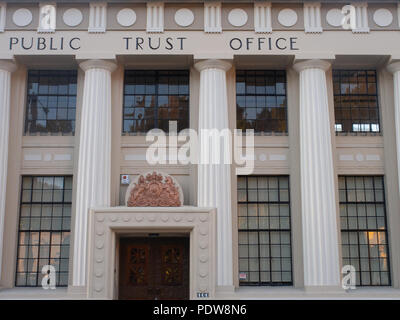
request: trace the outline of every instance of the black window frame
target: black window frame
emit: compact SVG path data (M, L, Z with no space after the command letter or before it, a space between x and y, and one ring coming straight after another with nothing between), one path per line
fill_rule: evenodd
M286 70L276 69L254 70L238 69L236 72L236 128L242 130L253 129L256 134L261 135L266 134L287 135L289 131L288 116L288 104L287 75ZM255 119L246 119L246 109L253 109L253 107L247 107L247 101L244 102L245 106L241 107L238 102L239 98L243 98L246 100L247 97L255 97ZM277 80L279 77L283 77L283 89L284 93L277 93ZM263 86L258 87L265 87L264 93L257 93L257 79L263 79ZM244 94L238 88L240 78L246 78L244 86ZM270 80L273 79L272 83L274 83L274 93L267 93L267 84L272 81ZM267 101L269 96L276 100L276 104L275 107L268 106ZM246 79L254 77L254 92L248 92L251 82ZM283 98L284 103L284 107L278 107L278 98ZM284 130L277 130L279 121L283 123L285 127ZM282 112L284 113L284 117L277 117L272 115L273 111L278 115ZM265 112L265 116L258 120L259 111ZM262 100L264 98L265 103L259 102L262 106L258 107L258 99ZM242 119L238 118L241 113L240 108L243 108L243 115ZM271 126L274 121L275 123L275 129L267 127ZM269 76L273 73L273 77ZM270 112L270 117L268 114Z
M57 260L56 273L56 287L67 287L69 274L70 252L71 239L72 199L73 175L23 175L21 178L21 188L18 224L18 235L17 252L15 274L15 287L40 287L43 275L40 269L40 260L48 260L47 265L51 265L51 260ZM35 190L42 192L42 196L44 190L51 190L54 196L54 191L62 191L62 201L54 201L53 197L50 201L43 201L42 197L40 201L33 201L33 195ZM44 188L43 182L41 188L34 189L34 178L45 179L53 178L53 184L51 189ZM63 189L57 189L54 186L54 182L56 178L63 178ZM41 205L40 215L32 215L32 205ZM63 207L61 216L54 216L54 205ZM51 215L43 215L43 205L48 206L52 206ZM39 228L31 229L31 224L33 219L40 219ZM20 257L20 246L28 248L27 257ZM38 233L37 238L39 242L36 244L30 244L32 233ZM42 233L49 234L48 241L46 245L42 245ZM22 216L23 206L29 206L30 215L26 216ZM43 219L50 219L50 228L46 229L42 226ZM31 179L31 188L24 188L24 178ZM53 237L57 232L60 236L60 240L59 244L53 244ZM52 251L57 249L51 247L58 247L60 256L57 258L52 257ZM35 284L28 283L28 277L30 275L36 274ZM36 271L28 272L29 260L33 260L32 262ZM24 201L24 191L30 191L30 201ZM60 228L53 228L53 223L57 219L61 219ZM27 219L29 225L27 229L21 228L23 223L21 219ZM20 284L19 274L25 274L25 284ZM70 206L69 215L64 215L64 206ZM24 265L24 272L19 272L19 264L21 260ZM48 257L42 257L41 246L45 253L48 246ZM66 190L70 192L70 201L65 201ZM21 238L24 233L28 233L28 243ZM66 188L66 178L70 179L71 188ZM67 269L66 270L59 270L62 262ZM64 217L69 223L68 227L64 225ZM34 255L32 247L36 248L38 254ZM63 250L69 255L66 259L63 255ZM62 243L63 238L67 243ZM61 279L62 276L66 278Z
M374 134L378 135L382 134L382 130L380 110L378 79L377 69L332 69L332 76L335 117L335 131L337 135L342 134ZM349 78L351 73L357 73L357 86L361 83L359 73L364 73L366 93L350 93L342 94L342 79L346 77ZM369 82L370 73L372 73L375 81L374 89L375 93L369 93L369 84L374 82ZM349 99L353 99L359 103L353 101L353 105L346 107L343 106L342 97ZM368 119L361 119L361 115L362 110L368 110ZM370 107L370 98L374 98L376 102L376 106ZM365 99L363 103L368 103L368 107L361 107L361 99ZM345 122L351 122L351 129L345 128L346 126ZM371 116L372 112L376 114L376 122L372 122L375 118ZM362 125L369 126L368 130L362 130ZM358 117L353 118L356 108L358 113ZM355 125L359 125L359 130L354 130ZM373 130L373 125L377 125L378 130ZM349 113L350 117L345 117L345 111ZM337 85L339 89L339 93L334 89ZM339 79L339 84L336 83L336 79ZM338 126L342 126L339 131ZM340 99L340 103L336 101Z
M183 130L190 128L190 71L186 69L168 69L164 70L138 69L126 69L124 73L123 98L122 133L122 135L145 135L149 130L156 129L162 129L167 134L169 134L169 121L177 121L177 129L178 133ZM135 118L131 119L126 119L126 109L130 109L141 108L145 109L148 107L130 107L126 106L126 96L151 96L155 96L156 102L155 107L150 107L154 109L153 118L146 118L145 113L143 116L143 120L155 121L153 126L146 126L146 123L143 129L130 130L126 130L125 125L125 121L139 121ZM186 97L187 101L187 107L178 107L178 113L179 115L182 109L186 109L186 117L170 118L170 117L162 119L158 117L159 108L168 109L168 114L171 108L172 107L161 107L159 102L160 96L168 96L168 106L169 104L169 97ZM154 93L127 93L128 77L149 77L154 73L155 82L152 84L156 87ZM161 77L171 77L169 76L179 78L186 77L188 81L184 84L187 88L187 93L183 94L180 93L180 88L178 88L178 93L170 93L166 94L160 93L159 87ZM160 128L159 121L166 121ZM139 75L135 75L136 72ZM165 73L169 73L166 76Z
M238 182L238 197L237 201L238 209L238 220L245 216L240 216L240 210L239 205L257 204L276 205L286 205L288 208L288 215L284 216L280 214L277 216L272 216L268 214L268 222L269 228L260 228L260 218L258 206L257 207L258 228L246 228L240 229L240 221L238 221L238 248L239 270L239 274L241 273L240 262L241 259L246 260L246 258L241 258L240 253L240 246L245 244L240 244L240 233L258 233L258 277L259 281L241 281L239 276L239 285L244 287L247 286L293 286L293 257L292 224L290 196L290 175L251 175L249 176L238 176L238 179L242 178L246 179L246 201L239 201L239 191L240 191ZM258 196L260 190L265 190L258 187L258 178L278 178L278 187L277 191L278 195L278 201L259 201ZM271 242L271 233L278 232L279 234L280 257L273 257L272 254L271 245L278 245ZM264 244L260 244L260 233L268 233L268 243L263 245L268 245L269 258L261 257L260 247ZM278 218L284 217L288 218L288 228L271 228L271 217ZM257 188L251 190L256 190L257 194L257 201L249 201L249 178L257 178ZM288 201L280 201L280 190L286 190L280 187L280 178L284 178L287 179L287 183ZM275 258L280 259L280 271L276 271L272 270L272 259ZM290 248L290 256L286 257L282 256L281 247L283 245L288 245ZM282 270L282 259L290 259L290 271ZM261 259L269 260L269 270L261 270ZM289 243L283 243L282 241L282 233L289 233ZM250 270L250 251L248 247L247 268L247 273L254 272ZM273 272L280 272L281 281L273 281ZM282 281L282 273L290 273L290 281ZM262 281L261 274L263 272L269 273L269 281ZM247 246L249 246L249 234L247 237ZM275 190L268 187L265 191ZM247 208L247 219L249 216ZM247 227L249 227L248 224L249 220L247 220Z
M359 263L356 268L356 287L390 287L392 284L390 256L390 244L388 230L386 202L385 187L385 180L383 175L339 175L339 189L340 223L342 252L342 261L343 265L352 265L352 260ZM386 258L378 257L371 257L372 244L378 247L378 253L381 246L385 247L386 251ZM382 217L377 214L377 206L383 206L383 217L384 229L379 229L378 217ZM365 206L365 227L360 228L360 222L364 216L358 213L359 209L358 205ZM372 259L378 259L379 271L373 271L371 265ZM373 184L373 188L365 188L365 178L372 178ZM366 201L366 191L373 191L374 197L374 201ZM369 223L368 218L376 218L376 228L368 228ZM349 214L349 209L347 205L356 205L356 216ZM364 191L365 201L358 201L357 194L359 190ZM372 277L373 272L379 274L379 284L373 284ZM367 205L373 205L375 209L375 215L368 215ZM350 228L350 222L349 217L356 218L357 228ZM387 271L382 271L380 259L386 260L387 266ZM361 273L369 273L369 284L366 285ZM363 188L357 188L357 183L356 178L363 178ZM368 270L362 270L361 264L364 259L368 261ZM369 233L376 233L377 244L372 243ZM348 179L354 179L355 183L354 189L348 187ZM376 191L382 190L382 200L377 202ZM388 282L382 285L382 273L387 273ZM349 190L354 191L355 201L349 201ZM361 252L361 246L367 246L368 250L367 258L364 258L365 252ZM358 250L353 257L351 253L351 245L357 246ZM350 238L352 234L357 234L357 244L351 242ZM366 243L360 243L362 233L367 233L366 239ZM376 188L376 179L381 179L382 189ZM384 242L381 244L379 233L384 234ZM345 188L341 189L341 178L344 178ZM346 216L342 212L342 206L346 207ZM346 197L344 202L342 194L344 190ZM348 245L348 251L346 248Z
M29 69L27 77L26 102L25 111L24 134L25 136L32 135L75 135L76 127L76 119L78 84L78 71L75 69L50 70L46 69ZM39 104L39 97L45 97L48 102L50 97L57 100L56 104L52 106L47 102L45 109L51 110L55 110L55 119L48 119L48 114L44 117L35 117L31 114L34 107L32 104L35 96L37 100L36 104ZM47 93L40 93L40 79L41 77L49 79L53 77L53 79L69 79L66 83L57 84L57 93L50 93L50 82L47 84L48 88ZM38 79L37 95L30 92L34 77ZM66 99L66 107L60 107L59 97ZM58 92L60 86L67 86L67 93L61 93ZM41 121L46 123L46 126L41 128L37 126ZM74 101L74 105L70 107L70 100ZM60 113L65 111L65 117ZM41 107L38 105L37 109Z

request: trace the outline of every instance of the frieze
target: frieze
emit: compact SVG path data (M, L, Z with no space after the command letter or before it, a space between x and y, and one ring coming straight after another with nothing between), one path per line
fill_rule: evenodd
M121 4L109 4L105 2L85 4L70 4L70 6L58 6L55 2L41 4L28 2L19 6L0 2L0 32L11 30L35 30L39 33L53 33L59 30L85 30L89 33L105 33L111 30L145 30L149 33L162 33L169 30L201 30L209 34L221 33L228 30L252 30L256 33L269 33L280 30L302 30L306 33L321 33L325 30L343 30L340 25L331 22L337 20L341 21L349 12L345 2L338 2L333 5L317 2L308 2L304 1L302 6L297 4L281 4L267 1L263 2L254 1L252 5L242 3L236 6L225 4L221 1L217 1L210 3L194 2L189 5L164 6L163 2L151 3L142 3L133 7ZM398 9L394 1L380 4L374 3L369 5L367 1L359 2L353 2L354 13L352 18L355 22L354 26L348 30L355 32L369 32L370 28L378 30L384 28L390 30L399 30L400 22Z

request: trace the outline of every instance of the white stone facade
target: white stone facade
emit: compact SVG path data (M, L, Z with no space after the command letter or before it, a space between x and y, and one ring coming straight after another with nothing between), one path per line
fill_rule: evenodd
M393 38L400 33L400 8L395 1L382 4L372 1L354 3L356 20L355 28L341 28L342 6L320 2L288 4L272 1L247 1L231 4L219 1L184 4L164 2L124 4L116 1L60 5L56 2L14 4L0 1L0 297L29 297L26 288L15 287L19 220L22 199L21 184L22 176L73 176L70 260L68 287L54 293L54 298L118 299L117 282L114 273L119 235L133 233L184 233L190 235L190 298L224 299L229 298L325 298L400 297L400 197L400 48ZM235 130L237 117L236 94L236 76L239 70L284 70L286 75L288 132L284 134L260 134L255 136L254 175L290 176L292 286L281 288L267 286L249 287L240 285L237 178L235 164L161 164L155 167L146 163L146 150L150 146L143 135L123 135L124 71L137 70L188 70L190 79L189 97L190 111L189 127L198 131L204 129ZM384 176L391 280L390 287L348 291L342 289L342 249L338 175ZM73 135L25 134L28 70L77 70L76 129ZM355 69L377 71L381 132L376 134L335 134L335 103L333 70ZM133 180L139 175L156 170L170 175L181 185L185 206L173 208L126 208L124 195L127 187L121 180L121 174ZM38 19L47 13L50 20L42 25Z

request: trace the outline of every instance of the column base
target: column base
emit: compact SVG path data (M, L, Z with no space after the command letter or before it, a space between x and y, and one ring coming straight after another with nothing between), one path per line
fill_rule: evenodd
M14 287L15 286L3 283L1 284L0 285L0 292L1 290L10 289Z
M217 286L216 289L216 293L219 294L233 294L235 291L235 286L231 285L233 286L228 285L230 286Z

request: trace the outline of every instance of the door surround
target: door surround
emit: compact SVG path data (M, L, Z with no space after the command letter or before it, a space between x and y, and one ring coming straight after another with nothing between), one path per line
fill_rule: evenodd
M189 260L189 293L190 299L215 298L216 276L216 211L212 208L188 207L123 207L101 208L92 209L89 214L88 246L89 254L88 260L87 289L88 298L97 299L116 299L118 295L117 285L119 276L114 272L116 268L116 256L117 236L129 233L182 233L189 234L190 239Z

